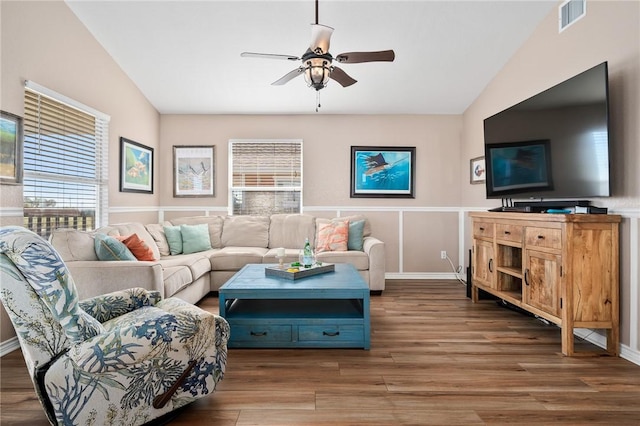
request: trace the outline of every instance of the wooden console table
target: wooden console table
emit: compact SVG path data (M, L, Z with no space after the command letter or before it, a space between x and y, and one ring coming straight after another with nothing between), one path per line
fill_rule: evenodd
M619 349L619 224L621 220L619 215L562 214L488 212L472 212L473 230L472 275L472 300L477 303L479 288L561 327L562 353L567 356L574 356L574 328L606 329L607 341L606 350L611 355L618 355Z

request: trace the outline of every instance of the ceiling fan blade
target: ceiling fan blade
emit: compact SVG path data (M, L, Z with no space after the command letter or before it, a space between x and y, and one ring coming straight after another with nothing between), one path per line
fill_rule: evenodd
M311 51L315 53L318 48L322 51L322 55L328 53L329 49L331 35L334 30L333 28L320 24L311 24L312 28L312 34L310 48Z
M345 88L356 83L357 81L344 72L342 69L334 66L330 74L330 78L336 81Z
M299 68L293 70L282 77L278 80L272 83L272 85L283 85L285 84L294 78L304 73L304 69L303 67L299 67Z
M383 51L361 52L349 52L340 54L335 57L335 60L341 63L353 63L374 62L383 61L392 62L395 58L395 54L393 50L387 50Z
M297 61L302 58L293 55L271 54L260 53L246 52L241 53L241 57L259 58L272 59L282 59L286 60Z

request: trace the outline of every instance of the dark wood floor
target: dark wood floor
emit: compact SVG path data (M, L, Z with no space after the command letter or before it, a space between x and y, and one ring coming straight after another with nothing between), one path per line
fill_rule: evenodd
M464 286L455 281L389 281L383 295L371 297L371 350L346 349L342 350L313 349L279 350L234 349L229 351L226 376L214 394L191 405L173 421L171 425L470 425L491 424L640 425L640 367L623 359L604 356L566 358L560 354L560 330L537 320L498 306L493 300L473 304L466 298ZM27 376L20 350L1 358L0 408L2 425L43 425L47 423ZM208 311L217 312L217 298L210 297L199 304ZM576 341L576 349L597 350L592 344Z

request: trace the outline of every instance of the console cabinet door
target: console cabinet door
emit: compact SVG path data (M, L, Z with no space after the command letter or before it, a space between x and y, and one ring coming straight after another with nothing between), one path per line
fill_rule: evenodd
M531 250L526 250L523 299L524 303L554 316L559 317L561 313L560 304L561 268L561 256L556 254Z
M476 283L492 288L496 288L495 281L494 247L492 242L484 240L474 239L474 254L473 259L474 263L473 272L473 278Z

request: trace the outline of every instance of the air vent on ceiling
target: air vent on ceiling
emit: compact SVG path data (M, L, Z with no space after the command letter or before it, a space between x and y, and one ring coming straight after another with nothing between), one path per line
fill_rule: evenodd
M577 21L581 18L586 15L586 0L568 0L559 5L559 32L561 32Z

